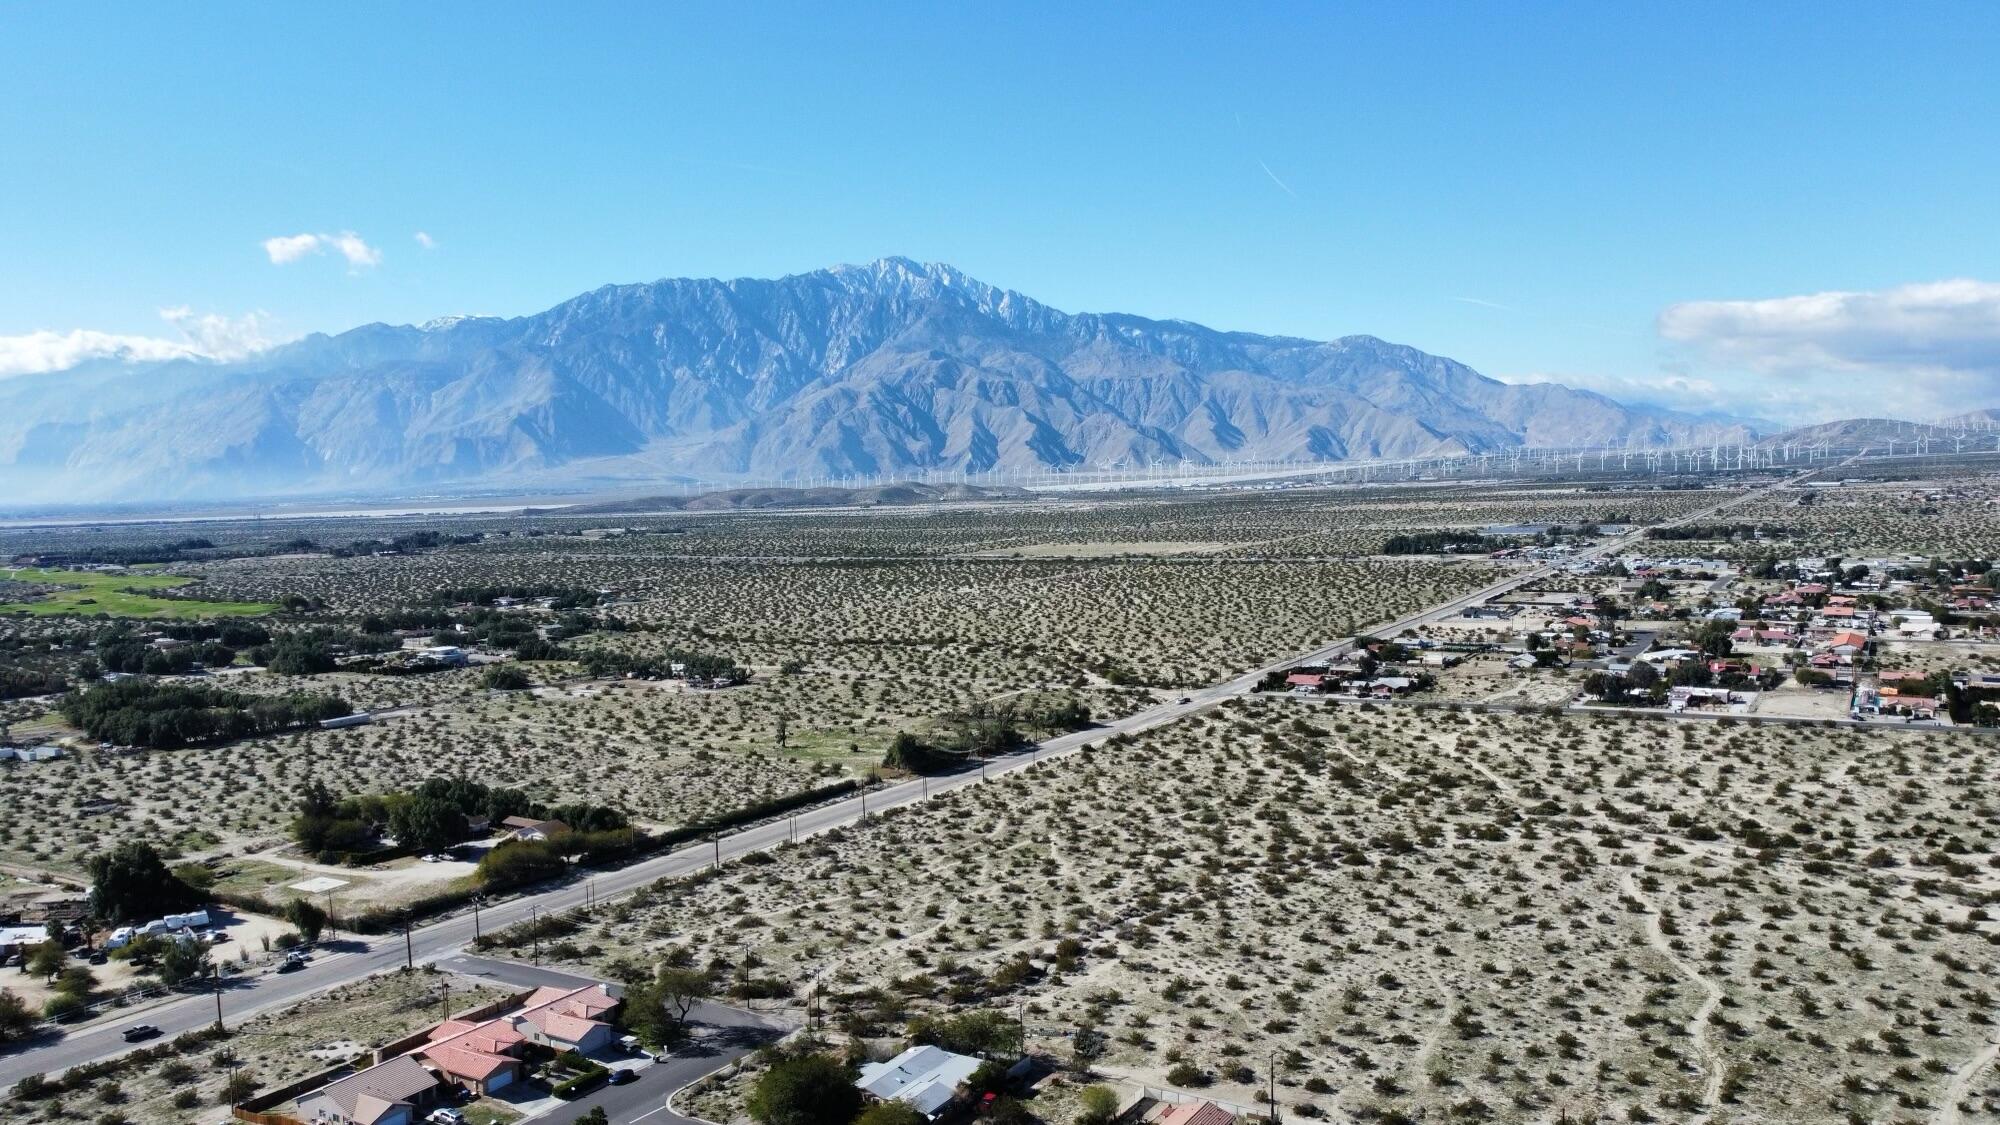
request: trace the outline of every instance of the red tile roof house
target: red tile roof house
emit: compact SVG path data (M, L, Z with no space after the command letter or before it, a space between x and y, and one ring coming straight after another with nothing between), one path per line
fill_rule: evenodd
M1295 692L1304 691L1317 691L1321 689L1325 677L1317 674L1295 673L1287 676L1285 683Z
M508 1017L513 1027L531 1041L560 1050L573 1049L585 1054L610 1046L617 1032L608 1017L620 1004L601 983L576 989L543 987L532 994L520 1012Z
M476 1095L486 1095L508 1087L521 1076L520 1052L527 1038L505 1017L480 1021L452 1020L440 1025L431 1033L430 1043L414 1053L451 1081Z

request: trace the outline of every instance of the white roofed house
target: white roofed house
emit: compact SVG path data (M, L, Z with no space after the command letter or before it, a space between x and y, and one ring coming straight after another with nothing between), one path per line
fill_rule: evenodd
M863 1064L856 1084L865 1095L877 1101L900 1100L931 1120L939 1118L957 1101L959 1089L981 1065L981 1059L952 1053L935 1046L917 1046L886 1062Z

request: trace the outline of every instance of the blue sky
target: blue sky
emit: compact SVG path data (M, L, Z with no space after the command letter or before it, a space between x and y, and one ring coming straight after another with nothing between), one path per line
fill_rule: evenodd
M630 5L338 5L0 5L0 373L128 339L221 353L306 332L463 312L523 314L605 283L671 276L766 276L895 254L943 262L1066 309L1184 317L1220 327L1319 337L1366 332L1449 355L1507 380L1550 378L1636 397L1802 418L1878 409L1886 380L1912 415L2000 402L2000 6L1968 4L1462 5Z

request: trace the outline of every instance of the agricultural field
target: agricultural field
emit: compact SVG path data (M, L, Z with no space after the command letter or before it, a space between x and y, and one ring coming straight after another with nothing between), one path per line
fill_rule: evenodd
M99 615L151 619L265 615L276 611L277 605L263 602L215 601L195 598L188 592L198 586L198 579L146 570L119 573L31 568L0 569L0 580L7 585L0 595L9 599L0 605L0 614L20 613L39 616L92 616ZM172 590L174 597L158 596Z
M1613 719L1298 707L1285 700L1249 700L1126 743L1063 759L598 911L541 953L590 971L630 977L664 958L716 965L723 977L801 999L819 978L830 1035L889 1051L912 1018L987 1010L1026 1018L1031 1041L1067 1058L1066 1033L1088 1024L1109 1037L1100 1072L1155 1086L1168 1078L1244 1105L1256 1102L1275 1057L1284 1111L1408 1119L1817 1121L1922 1119L1955 1102L1988 1117L2000 1110L2000 1080L1988 1071L1997 934L1984 905L2000 882L2000 826L1984 744L1951 737ZM719 1085L702 1107L716 1121L741 1120L740 1083Z

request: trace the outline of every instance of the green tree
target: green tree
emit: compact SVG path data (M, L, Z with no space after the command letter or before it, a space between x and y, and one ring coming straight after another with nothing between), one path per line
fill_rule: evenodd
M54 985L56 992L87 999L96 992L98 981L89 966L76 965L62 970L57 976Z
M189 862L175 865L172 869L173 874L192 890L201 893L209 891L216 881L216 874L203 863Z
M601 1106L596 1106L585 1113L574 1119L573 1125L608 1125L608 1116L606 1110Z
M24 1038L31 1033L37 1020L27 1003L10 990L0 989L0 1043L12 1042Z
M299 898L288 903L285 909L285 917L308 944L317 943L328 920L327 912L309 899Z
M92 856L87 864L93 881L90 897L94 913L112 923L142 922L185 909L196 901L196 894L170 872L155 849L148 843L135 841L122 844L110 852Z
M752 1118L766 1125L849 1125L861 1108L861 1095L848 1068L837 1059L827 1054L810 1053L779 1060L759 1079L746 1105Z
M406 850L419 853L429 853L443 850L463 839L466 833L466 818L453 803L446 798L420 793L396 805L390 816L390 830L399 845Z
M207 974L210 964L211 947L201 939L168 941L159 961L159 974L165 983L172 985Z
M671 963L661 965L652 979L639 981L629 989L626 998L625 1019L628 1029L643 1041L654 1044L664 1044L676 1041L683 1035L686 1022L694 1007L713 994L714 980L711 972Z
M34 946L26 962L25 971L32 975L44 978L54 976L63 966L65 959L65 951L59 942L47 941Z
M492 690L521 690L532 686L532 682L526 673L518 667L511 664L493 664L486 667L481 676L482 687Z

